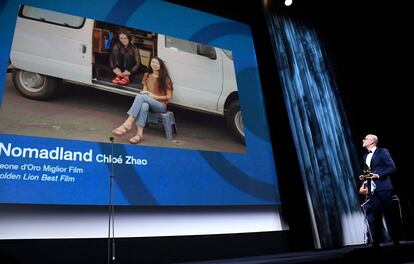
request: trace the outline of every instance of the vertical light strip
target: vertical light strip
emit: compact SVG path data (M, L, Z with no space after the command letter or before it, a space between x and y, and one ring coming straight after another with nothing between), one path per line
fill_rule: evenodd
M360 214L360 208L355 181L355 172L359 171L359 166L355 158L355 151L353 147L347 122L337 91L337 85L331 68L314 30L287 18L280 17L270 14L267 10L267 20L273 44L287 110L297 152L313 226L315 247L319 248L336 247L345 245L349 236L346 232L349 228L341 225L354 214ZM361 224L358 220L353 223L348 221L348 225L353 225L359 229Z

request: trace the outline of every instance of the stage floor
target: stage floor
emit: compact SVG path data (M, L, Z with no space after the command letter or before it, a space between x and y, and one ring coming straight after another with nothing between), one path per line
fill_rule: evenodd
M240 258L211 260L210 261L180 262L180 264L216 264L220 263L227 264L231 263L244 264L279 263L339 263L343 264L348 263L368 263L377 264L382 263L397 264L402 263L406 264L410 263L414 263L414 241L402 241L400 248L393 247L392 243L384 244L378 249L371 248L365 245L350 246L339 249L325 250L317 250L283 253L279 254Z
M214 264L221 263L225 264L234 263L240 264L285 263L344 263L401 264L414 263L414 241L403 241L398 249L391 244L382 245L380 249L369 248L363 245L345 247L341 249L297 251L270 254L264 253L256 256L248 252L253 245L245 245L238 243L215 243L215 247L207 243L200 243L190 238L185 239L188 243L182 243L178 240L168 240L168 244L161 238L142 239L132 238L134 239L117 239L116 252L116 264L131 263L149 263ZM0 263L11 264L27 264L40 263L44 264L89 263L107 263L107 239L50 239L28 240L0 240ZM262 247L261 241L255 241ZM233 258L227 256L238 256Z

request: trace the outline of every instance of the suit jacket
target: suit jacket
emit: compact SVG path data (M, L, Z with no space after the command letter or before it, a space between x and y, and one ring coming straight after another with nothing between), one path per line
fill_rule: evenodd
M377 147L372 157L370 171L379 175L380 178L375 180L374 181L376 185L376 191L388 190L392 190L393 188L390 176L395 173L396 169L395 163L394 163L388 150L384 148L379 148ZM363 158L364 165L366 159L367 153Z

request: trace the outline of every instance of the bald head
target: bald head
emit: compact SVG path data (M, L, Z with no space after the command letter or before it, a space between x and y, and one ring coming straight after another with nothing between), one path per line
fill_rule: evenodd
M368 134L367 137L370 137L368 138L372 139L372 140L376 145L378 142L378 137L376 135L372 134Z
M363 147L365 148L370 149L377 145L378 141L378 137L376 135L372 134L368 134L368 136L367 134L363 140Z

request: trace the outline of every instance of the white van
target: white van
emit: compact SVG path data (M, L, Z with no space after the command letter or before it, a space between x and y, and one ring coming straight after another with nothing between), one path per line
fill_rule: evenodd
M239 141L244 142L244 133L233 60L230 51L193 42L163 35L136 29L127 28L132 36L131 42L139 49L141 60L141 69L128 86L113 84L111 80L113 76L109 63L111 44L115 41L117 32L125 27L81 17L74 16L28 6L22 6L19 11L10 57L13 68L13 81L16 88L23 96L33 99L44 100L51 99L59 87L60 81L72 82L115 93L131 96L135 96L142 88L140 80L149 63L150 56L156 55L165 61L174 84L174 91L171 103L178 106L208 113L220 115L226 118L229 127Z

